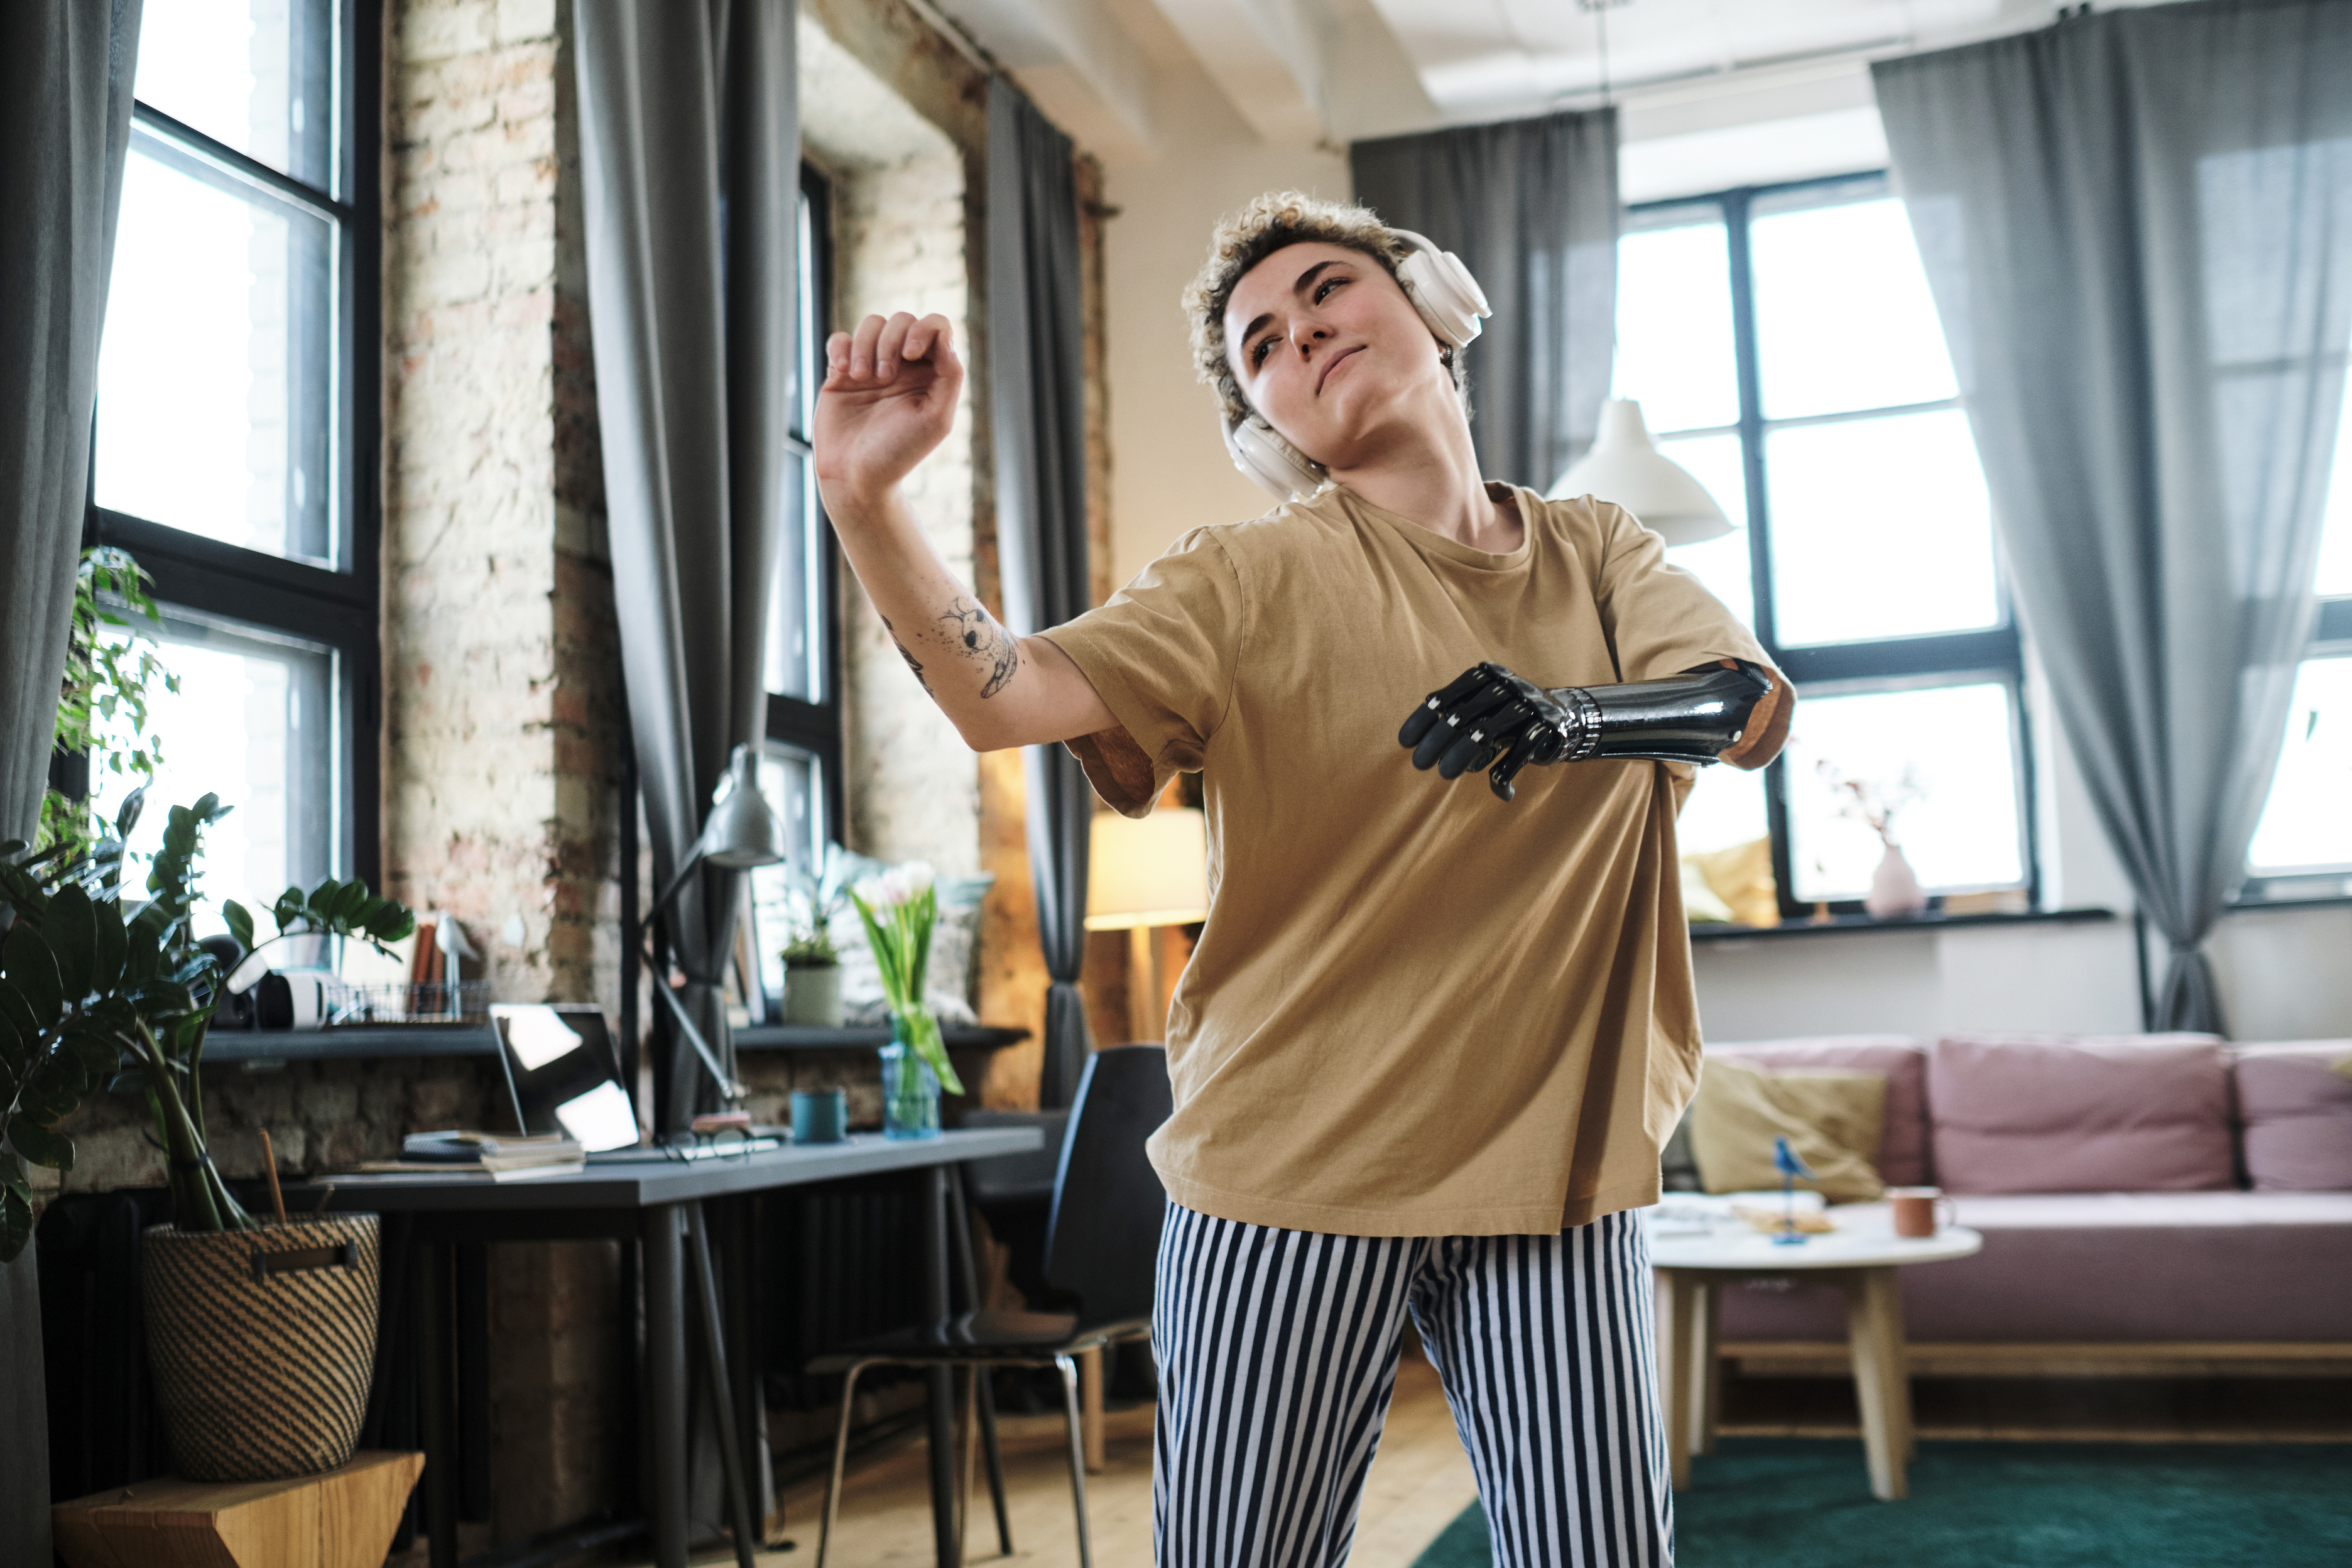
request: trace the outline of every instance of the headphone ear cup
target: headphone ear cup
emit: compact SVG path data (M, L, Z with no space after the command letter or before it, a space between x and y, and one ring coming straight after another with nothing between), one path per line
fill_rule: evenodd
M1279 436L1267 423L1255 416L1240 423L1226 422L1223 426L1224 442L1237 470L1283 502L1307 499L1318 491L1326 481L1321 470Z
M1412 230L1391 230L1409 247L1409 253L1398 266L1398 275L1423 320L1440 339L1457 349L1478 338L1483 329L1481 318L1492 315L1491 307L1475 277L1458 257Z

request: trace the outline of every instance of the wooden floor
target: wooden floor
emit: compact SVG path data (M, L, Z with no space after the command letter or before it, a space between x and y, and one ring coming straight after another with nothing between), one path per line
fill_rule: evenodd
M1434 1370L1416 1352L1402 1362L1397 1391L1364 1500L1351 1568L1409 1568L1423 1551L1475 1497L1475 1485ZM1056 1415L1008 1416L1000 1424L1016 1552L1010 1559L1000 1556L984 1485L976 1489L967 1540L971 1563L1012 1563L1029 1568L1076 1568L1077 1558L1062 1420ZM830 1568L928 1568L933 1562L926 1450L919 1439L908 1442L854 1472L845 1494ZM1151 1548L1151 1409L1141 1406L1108 1416L1107 1471L1087 1478L1097 1568L1147 1568ZM814 1562L822 1484L785 1494L785 1516L794 1551L762 1553L761 1568L809 1568Z

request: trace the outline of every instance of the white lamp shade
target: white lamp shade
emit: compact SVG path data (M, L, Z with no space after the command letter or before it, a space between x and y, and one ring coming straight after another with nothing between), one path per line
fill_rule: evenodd
M787 857L782 826L757 785L757 753L751 744L738 746L730 758L730 771L726 791L711 808L699 844L704 862L730 869L747 869L782 863Z
M1205 920L1208 907L1205 819L1198 808L1166 808L1140 819L1099 813L1092 820L1086 928L1095 931L1187 924Z
M1602 403L1596 439L1584 457L1575 463L1549 491L1549 500L1590 495L1624 508L1672 546L1699 542L1732 532L1732 525L1707 490L1689 472L1660 452L1646 427L1637 401L1612 398Z

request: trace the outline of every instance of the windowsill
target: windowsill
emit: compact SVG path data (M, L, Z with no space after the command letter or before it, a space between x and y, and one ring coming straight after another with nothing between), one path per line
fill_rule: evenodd
M2224 906L2223 913L2232 913L2352 907L2352 891L2302 895L2284 893L2271 896L2239 899Z
M1826 921L1801 920L1765 928L1715 922L1692 924L1688 930L1693 943L1730 942L1886 931L1917 932L1965 928L1998 928L2021 925L2089 923L2115 920L2115 911L2103 908L2083 908L2054 910L1938 915L1933 914L1881 921L1865 915L1837 916Z

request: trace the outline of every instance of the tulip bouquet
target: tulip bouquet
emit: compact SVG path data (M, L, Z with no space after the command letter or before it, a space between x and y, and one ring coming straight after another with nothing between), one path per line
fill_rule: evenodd
M965 1091L948 1058L938 1023L926 1003L928 961L938 907L932 867L915 860L856 883L848 894L863 925L879 972L885 1000L896 1018L898 1037L917 1058L932 1068L943 1089L959 1095Z

